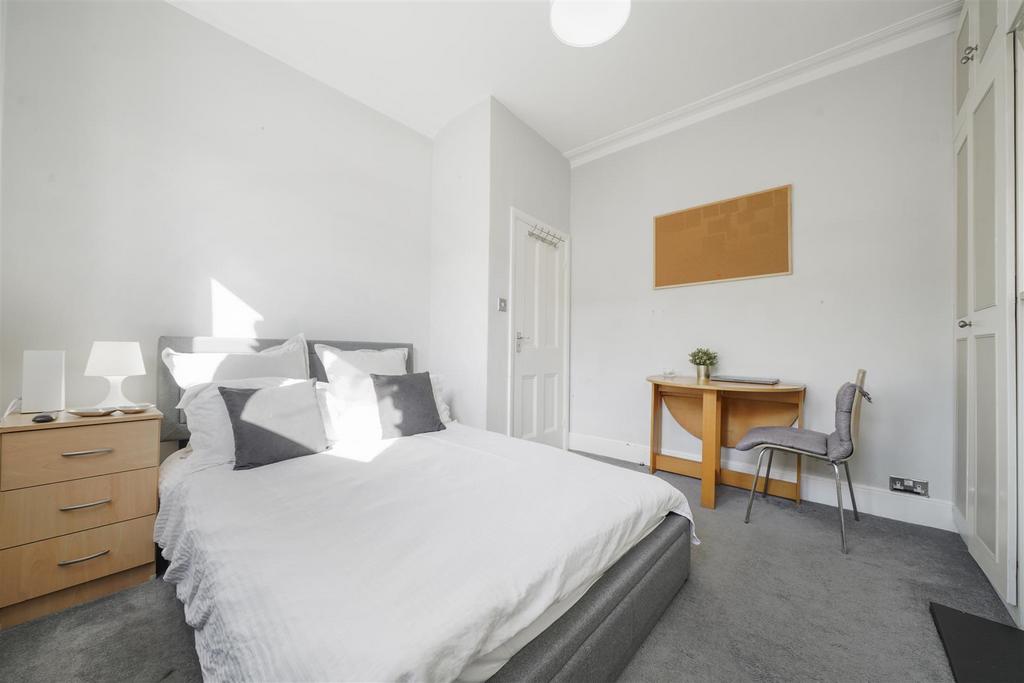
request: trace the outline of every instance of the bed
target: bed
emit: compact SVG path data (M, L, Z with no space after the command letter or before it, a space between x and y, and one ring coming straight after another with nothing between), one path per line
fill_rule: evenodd
M204 676L211 680L609 680L618 676L689 575L691 527L686 499L659 480L554 449L453 423L445 431L382 441L375 445L335 447L321 453L245 472L226 467L192 468L187 448L166 459L161 472L161 506L154 534L169 565L163 579L173 582L195 636ZM187 440L187 426L174 408L180 392L162 365L158 374L158 402L166 417L164 440ZM281 342L274 340L204 340L163 336L159 346L185 350L258 350ZM408 345L320 341L344 349L412 347ZM323 369L311 352L310 373L322 378Z

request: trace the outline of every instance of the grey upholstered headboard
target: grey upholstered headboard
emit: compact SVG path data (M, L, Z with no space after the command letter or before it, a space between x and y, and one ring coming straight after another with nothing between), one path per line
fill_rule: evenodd
M182 393L160 356L166 347L181 352L255 352L284 343L283 339L263 339L163 336L158 339L157 360L157 407L164 415L161 430L161 441L186 441L190 435L183 413L176 408ZM327 381L324 368L314 349L314 344L324 344L344 350L402 348L409 349L406 368L409 373L413 371L413 345L405 343L362 342L319 340L307 340L308 347L310 376L322 381Z

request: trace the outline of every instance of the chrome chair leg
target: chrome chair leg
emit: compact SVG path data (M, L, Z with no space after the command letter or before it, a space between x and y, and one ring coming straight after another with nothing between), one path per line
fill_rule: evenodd
M745 523L749 523L750 514L754 497L756 491L756 487L764 454L767 448L762 448L759 453L752 486L748 501L748 504L745 519Z
M774 453L774 449L769 449L769 455L766 469L766 473L764 483L764 488L762 497L766 498L768 494L768 486L770 477L770 473L773 461Z
M838 464L832 462L832 466L834 470L836 486L838 510L839 514L841 530L842 546L842 551L844 554L848 553L847 547L845 527L841 480Z
M846 476L850 493L850 495L854 513L855 521L860 521L859 514L856 502L850 473L848 461L843 463L846 472Z
M797 454L797 470L798 474L801 470L802 464L802 455ZM796 507L799 509L801 505L801 497L799 493L799 485L797 489ZM799 475L797 478L799 482Z

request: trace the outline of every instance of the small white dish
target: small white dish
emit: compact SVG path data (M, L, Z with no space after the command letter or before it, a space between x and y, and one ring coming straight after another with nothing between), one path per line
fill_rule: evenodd
M115 412L116 408L112 407L83 407L81 408L70 408L66 409L66 412L73 415L81 417L99 417L109 415Z
M114 410L127 414L137 414L142 413L154 407L154 404L148 403L141 403L137 404L131 404L115 406Z

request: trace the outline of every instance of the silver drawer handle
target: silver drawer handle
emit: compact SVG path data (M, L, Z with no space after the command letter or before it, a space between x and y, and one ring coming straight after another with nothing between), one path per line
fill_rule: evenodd
M63 512L72 511L90 508L106 504L112 502L112 498L105 498L97 501L60 507L59 510Z
M58 561L57 566L68 566L98 558L110 553L110 549L106 549L94 554L70 560Z
M64 457L75 457L105 454L111 453L115 450L112 448L99 448L89 450L65 452L61 454Z

